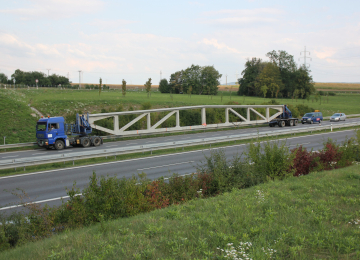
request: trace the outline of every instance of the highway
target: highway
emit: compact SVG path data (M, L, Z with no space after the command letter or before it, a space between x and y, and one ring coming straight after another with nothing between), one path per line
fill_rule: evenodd
M107 142L100 146L96 147L92 146L87 148L79 147L75 147L69 148L62 150L50 150L42 149L23 151L10 152L4 153L0 153L0 160L19 159L23 158L38 157L47 156L55 154L72 154L76 155L76 153L86 151L87 149L96 150L103 150L109 148L123 147L130 146L139 146L148 144L163 143L171 141L175 142L180 141L215 137L231 135L250 133L264 132L269 131L279 131L287 129L293 129L295 133L297 129L302 129L311 126L316 126L319 124L304 124L304 125L300 123L298 126L290 128L291 127L263 127L247 128L243 128L213 132L207 132L192 134L177 135L161 137L138 139L123 141ZM343 122L335 122L323 121L321 125L328 125L332 124L335 125L343 124ZM355 118L353 119L348 119L345 121L346 123L355 122L360 122L360 118Z
M145 172L150 179L155 179L164 176L169 176L173 173L177 173L181 175L193 173L197 165L200 165L205 155L209 155L211 151L208 148L204 150L186 152L120 161L97 164L63 169L0 177L0 207L19 204L19 199L11 193L12 190L21 189L25 191L30 197L31 201L46 203L51 206L61 204L60 198L66 196L66 187L71 188L75 180L78 188L83 189L86 185L94 170L98 176L116 176L119 178L126 177L126 178L138 173ZM298 145L311 149L317 150L322 148L325 141L330 138L339 143L350 137L354 136L354 130L345 130L347 131L332 132L289 138L287 140L287 144L291 150ZM231 146L224 148L227 158L231 159L236 153L240 154L246 150L247 145L244 144ZM168 138L192 138L196 135L184 135L186 136L175 136L155 139L159 142ZM130 141L116 142L118 145L126 143L153 141L154 139L145 139L143 140L134 140ZM224 134L224 132L217 132L213 133L195 134L197 135L218 134ZM243 129L238 131L257 131L257 129ZM6 208L2 208L0 212L10 211ZM301 125L298 127L307 127ZM17 210L22 208L18 206ZM263 127L258 130L262 131ZM108 143L113 145L115 143Z

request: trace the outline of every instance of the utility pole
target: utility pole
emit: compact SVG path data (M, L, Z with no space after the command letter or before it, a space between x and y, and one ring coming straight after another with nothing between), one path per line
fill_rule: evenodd
M237 82L238 78L238 74L239 76L238 72L238 70L235 75L236 75L236 81L234 82Z
M308 57L307 54L307 52L309 56L310 54L310 52L308 51L306 51L306 46L304 46L304 51L300 52L300 56L301 56L303 52L304 56L304 66L305 68L309 68L310 66L310 64L307 65L306 63L306 59L310 59L310 61L312 61L311 57ZM299 60L300 62L300 57Z
M162 71L160 69L160 82L162 79Z
M48 78L49 76L49 71L52 69L45 69L48 70Z
M227 73L226 75L226 87L227 85Z
M68 71L67 75L68 81L69 79L69 73Z
M78 73L79 71L79 90L81 87L81 72L83 71L79 70Z

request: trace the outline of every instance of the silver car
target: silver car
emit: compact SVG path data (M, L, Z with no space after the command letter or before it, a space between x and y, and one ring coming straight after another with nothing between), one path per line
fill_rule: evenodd
M345 121L346 119L346 115L343 113L336 113L330 117L330 121Z

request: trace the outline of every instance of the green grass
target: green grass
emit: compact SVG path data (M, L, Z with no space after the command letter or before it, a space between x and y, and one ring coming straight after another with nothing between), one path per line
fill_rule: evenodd
M56 116L66 116L78 112L100 113L102 109L117 111L118 107L122 106L125 111L131 106L135 109L140 109L141 105L146 102L150 102L153 108L186 106L191 105L214 105L225 104L230 101L234 101L243 104L261 104L271 100L257 97L241 97L227 91L223 92L223 97L221 102L221 95L214 96L196 95L176 95L162 94L158 92L152 93L150 99L145 92L127 92L125 99L119 90L103 91L100 96L96 90L63 90L57 89L39 88L38 90L34 89L26 90L28 89L0 89L0 118L1 122L0 131L0 138L7 135L7 143L18 143L35 141L35 129L34 125L37 119L33 117L29 114L33 113L27 105L29 104L37 109L45 115ZM317 102L312 98L308 101L285 99L276 99L280 104L304 104L322 111L324 116L329 116L336 112L343 112L347 114L360 114L360 107L358 104L359 96L356 94L343 94L335 96L322 97L322 102Z
M6 144L15 143L29 142L34 141L35 137L35 129L37 118L31 116L31 113L35 113L27 106L28 102L26 94L20 91L15 91L12 89L0 90L0 91L0 144L4 144L4 141L3 137L6 136Z
M282 181L275 181L241 190L236 190L210 199L199 199L133 217L103 222L90 227L68 231L44 240L24 245L1 253L0 258L5 259L224 259L224 253L217 248L228 249L227 243L232 243L236 248L240 242L252 242L247 254L253 259L270 259L264 252L262 248L275 250L274 259L360 259L360 231L359 224L355 224L360 218L359 202L360 190L360 164L342 169L310 174L306 176L289 178Z

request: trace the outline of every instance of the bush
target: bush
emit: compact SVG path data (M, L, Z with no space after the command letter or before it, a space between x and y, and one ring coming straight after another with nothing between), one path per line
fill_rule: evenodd
M267 178L272 179L283 179L287 177L292 175L292 169L293 159L295 155L289 152L288 147L284 141L280 144L276 141L271 142L269 141L264 144L259 143L251 143L246 154L248 163L253 166L253 170L257 173L263 173Z
M328 95L331 96L335 96L337 94L334 92L328 92Z

